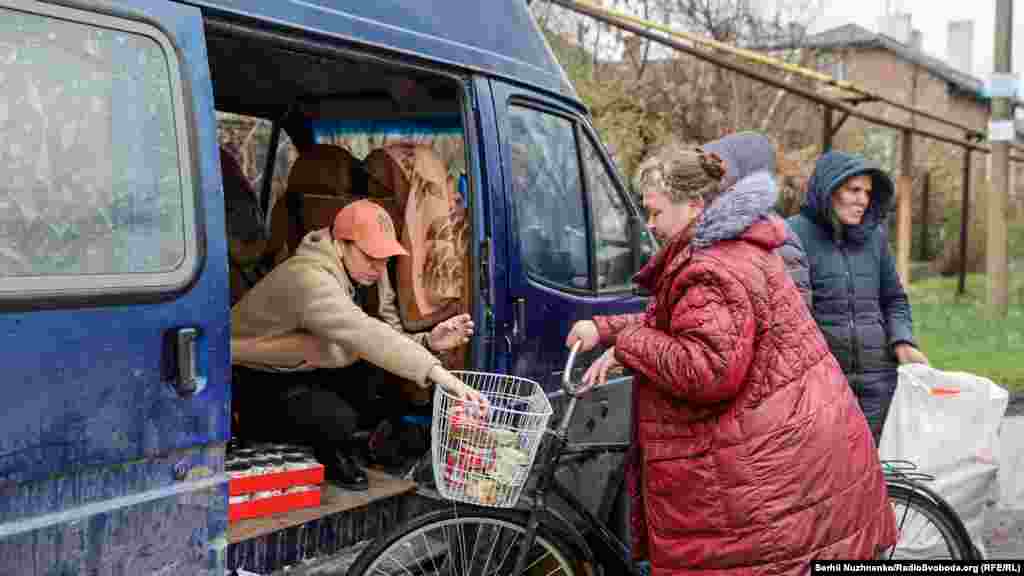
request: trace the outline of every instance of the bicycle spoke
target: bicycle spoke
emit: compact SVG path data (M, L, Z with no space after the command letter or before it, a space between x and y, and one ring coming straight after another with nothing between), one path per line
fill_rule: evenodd
M545 576L551 576L561 571L561 567L557 567L554 569Z
M467 561L465 545L465 537L463 529L462 524L459 524L458 527L460 551L462 570L462 576L469 576L469 572L467 566Z
M519 534L516 534L513 541L510 545L506 550L503 556L502 561L498 564L497 568L500 570L505 564L508 558L509 553L515 548L515 544L519 537Z
M898 538L896 543L891 548L888 559L892 559L896 552L900 541L903 540L903 527L910 509L909 497L904 505L903 517L900 521L897 528L898 532Z
M444 542L448 549L445 555L447 558L447 565L449 565L449 569L454 576L458 570L456 567L457 560L456 555L458 552L454 543L453 544L454 539L452 536L456 529L452 527L444 527Z
M487 556L487 560L483 570L480 576L487 576L487 572L496 547L501 538L501 534L504 530L504 528L499 528L500 531L496 538L494 538L490 549ZM500 569L500 564L498 568Z
M424 574L426 573L422 564L421 565L420 556L412 542L410 542L408 547L413 555L416 565L419 574Z
M549 556L551 556L551 552L544 552L546 553L540 556L528 565L528 566L524 568L523 573L527 573L533 566L537 565L540 561Z
M413 527L381 548L368 550L366 558L360 558L354 566L352 574L362 576L520 576L526 574L546 574L550 576L577 576L570 557L557 543L538 533L528 549L523 548L525 544L526 525L517 520L515 515L508 514L509 519L488 516L483 517L455 518L440 516L438 520ZM512 575L510 570L523 554L525 568Z
M476 552L479 541L480 535L481 530L482 532L482 527L479 527L475 530L474 541L471 551L470 562L470 568L472 569L476 556Z
M439 574L439 570L436 563L435 555L430 545L429 539L426 534L427 533L422 533L421 535L433 568L433 574Z
M412 572L408 570L405 566L399 563L392 554L388 554L387 559L392 562L400 569L410 576L414 576Z

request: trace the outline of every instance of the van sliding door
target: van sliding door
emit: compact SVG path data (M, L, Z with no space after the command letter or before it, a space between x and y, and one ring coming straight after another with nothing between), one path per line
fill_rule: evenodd
M59 5L25 0L0 0L0 361L4 399L0 412L0 573L22 576L60 574L178 574L222 576L227 500L222 448L228 435L229 346L227 269L214 114L200 9L158 0L61 1Z

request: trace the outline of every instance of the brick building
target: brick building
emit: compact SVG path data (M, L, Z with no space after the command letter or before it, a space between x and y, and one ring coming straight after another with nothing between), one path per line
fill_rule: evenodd
M984 92L984 81L969 73L973 27L970 22L951 22L949 26L949 53L945 61L922 52L920 32L911 29L909 15L899 15L879 22L884 33L876 33L855 24L849 24L809 36L803 46L814 51L814 64L818 70L890 99L919 108L982 132L986 132L990 115L990 102ZM921 176L930 174L930 198L928 216L934 244L942 243L942 225L945 220L959 218L963 157L961 148L917 136L914 141L915 170L914 227L922 223ZM833 140L836 148L868 152L896 174L899 170L900 135L895 131L850 118ZM984 199L990 187L990 155L973 154L971 188L972 232L971 267L976 269L984 260L979 251L984 240L984 222L976 217L984 214ZM911 119L911 114L882 103L863 102L859 107L876 115L956 138L964 137L960 130L925 118ZM1011 164L1010 218L1024 216L1024 164ZM821 113L809 110L808 125L821 132ZM915 247L914 258L920 254L920 247Z

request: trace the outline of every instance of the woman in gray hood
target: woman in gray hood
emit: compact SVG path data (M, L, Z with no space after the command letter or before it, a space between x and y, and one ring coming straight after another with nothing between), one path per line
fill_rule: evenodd
M739 181L754 176L753 180L763 189L766 199L773 205L778 201L778 188L775 180L777 152L773 144L765 135L754 132L738 132L705 144L701 147L703 151L714 154L722 159L726 168L726 174L722 182L723 189L733 187ZM811 300L809 270L804 251L799 238L787 224L785 243L778 250L807 307L811 308ZM732 207L719 206L709 208L709 212L729 209L741 211L750 211L752 206L736 206Z

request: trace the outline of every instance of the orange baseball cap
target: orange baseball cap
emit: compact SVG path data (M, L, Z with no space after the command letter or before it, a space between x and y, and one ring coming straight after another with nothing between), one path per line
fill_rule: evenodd
M359 248L372 258L382 259L398 255L409 255L397 240L396 233L391 217L383 207L369 200L364 199L350 203L339 211L334 220L332 231L333 239L354 241Z

